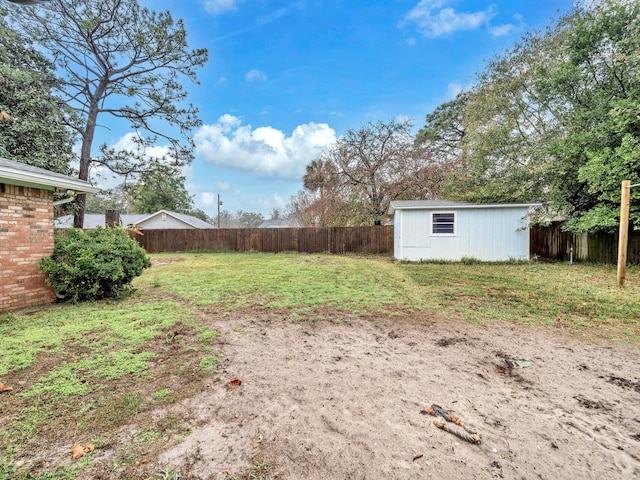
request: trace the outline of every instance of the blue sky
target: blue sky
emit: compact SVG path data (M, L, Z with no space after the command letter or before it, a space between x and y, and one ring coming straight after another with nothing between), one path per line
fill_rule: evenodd
M220 193L225 211L261 212L267 219L274 208L284 208L291 195L301 189L305 166L348 129L357 129L369 121L412 118L416 130L424 124L425 115L474 82L474 75L491 56L514 44L527 30L541 29L570 8L572 0L400 0L378 1L303 0L290 2L266 0L144 0L150 8L171 10L173 17L184 19L191 48L208 47L210 60L199 73L200 85L186 84L190 102L198 106L204 125L194 134L197 147L195 160L185 171L189 191L194 195L195 205L213 217L217 214L216 197ZM127 132L112 130L99 142L126 143Z

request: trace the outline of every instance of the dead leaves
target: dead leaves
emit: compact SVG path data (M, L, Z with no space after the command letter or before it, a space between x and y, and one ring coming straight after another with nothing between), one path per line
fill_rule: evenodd
M233 389L239 387L242 383L242 381L238 379L233 379L227 383L227 388L229 389Z
M3 393L8 392L13 390L13 387L3 384L5 383L0 382L0 393Z
M94 450L95 448L93 444L88 444L85 446L79 445L81 444L77 444L67 453L70 453L72 457L73 460L76 460L80 458L85 456L88 453Z

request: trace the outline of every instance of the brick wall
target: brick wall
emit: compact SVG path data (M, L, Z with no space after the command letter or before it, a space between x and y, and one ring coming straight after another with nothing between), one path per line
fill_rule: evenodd
M53 302L55 298L54 289L45 285L45 276L37 266L43 257L51 255L53 248L53 192L49 191L0 183L0 312Z

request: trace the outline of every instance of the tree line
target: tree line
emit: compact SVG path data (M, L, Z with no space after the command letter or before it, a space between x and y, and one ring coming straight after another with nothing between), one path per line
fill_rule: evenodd
M444 199L478 202L542 202L541 219L564 218L569 232L611 230L617 227L621 180L640 183L640 3L632 0L599 0L579 3L543 30L527 33L508 50L493 57L477 72L472 86L427 114L425 124L416 131L408 120L373 121L345 133L318 158L307 164L302 190L292 197L285 213L301 225L363 225L384 222L391 200ZM167 13L140 7L136 0L52 0L32 6L0 4L0 156L88 180L90 168L103 174L113 173L124 179L123 185L92 202L105 204L120 198L129 209L154 211L161 208L199 215L185 186L180 168L193 160L192 131L201 124L197 108L187 102L186 81L197 83L197 70L207 62L207 49L190 49L184 25ZM95 131L109 119L126 122L134 133L127 147L116 150L102 144L98 154L92 153ZM632 190L630 220L640 225L640 188ZM76 203L76 226L81 226L87 201L80 195ZM79 137L81 147L78 157L71 150ZM167 148L155 148L161 139Z
M61 173L77 175L81 180L89 180L91 169L123 178L129 199L142 204L153 202L166 195L168 186L175 185L173 203L177 210L193 209L192 197L184 195L184 179L179 169L193 159L192 131L201 124L196 107L186 102L185 80L197 83L196 71L207 62L207 49L190 49L187 43L187 33L181 20L174 21L169 11L157 12L140 6L136 0L49 0L45 2L14 2L22 5L0 4L0 155ZM109 122L125 122L136 134L129 137L129 145L116 149L101 144L98 155L93 151L96 129ZM86 197L78 194L75 204L75 227L83 227ZM80 153L76 156L71 148L79 139ZM160 191L149 193L148 186L161 185ZM161 149L156 148L160 139L166 146Z
M303 189L290 199L289 210L304 225L350 225L371 224L383 220L390 201L440 198L481 203L492 202L542 202L545 208L539 213L539 221L560 217L566 220L564 227L573 232L612 230L619 224L620 181L627 179L640 184L640 3L628 0L602 0L586 4L580 2L543 31L529 32L508 50L492 58L477 73L473 85L427 115L425 125L413 136L410 123L405 121L371 122L358 129L350 130L322 155L307 166ZM640 192L632 189L630 220L640 226Z

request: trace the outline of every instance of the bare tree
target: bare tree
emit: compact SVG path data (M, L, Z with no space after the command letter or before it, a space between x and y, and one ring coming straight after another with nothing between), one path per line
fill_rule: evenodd
M417 144L411 130L412 124L409 120L401 121L392 120L387 122L370 122L358 130L350 130L323 154L323 160L335 165L340 187L335 189L339 207L352 218L348 223L362 224L380 222L385 218L390 201L400 198L429 198L437 196L437 191L433 191L432 174L438 170L438 165L432 163L426 149Z

